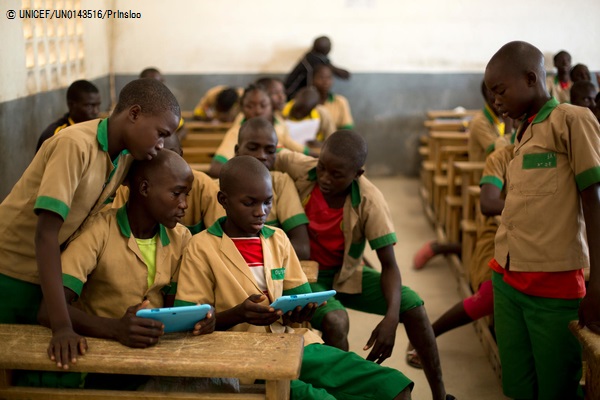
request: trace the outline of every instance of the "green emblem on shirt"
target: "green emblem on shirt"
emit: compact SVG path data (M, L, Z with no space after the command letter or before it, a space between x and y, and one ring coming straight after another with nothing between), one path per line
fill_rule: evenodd
M274 280L283 280L285 276L285 268L280 268L276 269L272 269L271 272L271 278Z
M548 152L550 153L545 153L525 154L523 157L523 169L553 168L556 168L557 164L556 152Z

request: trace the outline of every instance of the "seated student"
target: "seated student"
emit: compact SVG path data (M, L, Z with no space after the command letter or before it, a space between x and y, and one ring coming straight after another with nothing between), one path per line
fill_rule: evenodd
M313 146L321 143L336 130L335 125L329 113L324 107L319 104L319 94L313 86L300 89L296 94L294 98L287 103L282 112L282 115L286 120L292 138L298 142Z
M48 126L42 133L39 138L36 148L36 152L39 150L43 142L56 134L63 129L76 123L84 122L98 117L101 100L100 94L98 88L92 83L86 80L79 80L72 83L67 90L66 96L68 112L62 117Z
M280 115L286 103L286 97L285 88L283 83L280 79L276 78L268 77L264 77L266 78L261 78L256 81L256 85L263 86L266 90L271 100L272 105L273 113L277 115Z
M591 74L587 66L583 64L576 64L570 71L569 76L573 84L580 81L591 81Z
M215 181L203 172L192 169L194 179L190 192L188 193L187 208L185 215L180 222L188 228L193 235L212 225L217 219L225 215L224 210L218 202L216 198L218 191L218 186ZM129 187L125 184L120 186L116 193L111 208L120 208L126 203L129 196ZM182 156L183 152L179 139L177 135L172 135L164 140L164 148L172 151Z
M546 81L546 87L550 95L556 98L561 103L570 102L569 91L572 84L569 75L571 67L571 57L569 53L565 51L561 51L553 57L554 66L557 70L556 76L547 76Z
M595 99L598 93L595 86L592 82L588 81L576 81L572 86L570 92L571 104L583 107L588 107L593 113L596 107L596 103Z
M318 65L329 65L334 75L345 80L350 78L350 73L346 70L337 67L333 65L327 56L331 50L331 42L328 37L322 36L315 39L311 51L307 53L298 63L286 78L284 82L288 98L293 98L297 91L304 87L313 85L312 80L314 68Z
M64 132L51 138L44 143L23 175L0 205L0 308L0 323L34 323L42 295L49 306L53 335L48 353L59 368L67 369L78 354L70 354L70 350L86 339L73 332L62 289L60 249L89 216L99 212L121 184L132 158L140 160L154 158L163 147L164 139L174 133L180 118L180 108L173 94L160 82L149 79L138 79L127 84L120 92L118 104L108 119L83 122L66 128Z
M488 266L489 261L494 257L494 239L499 226L495 216L500 215L504 207L504 200L506 193L506 172L509 164L513 157L514 145L511 144L495 151L487 157L482 179L480 183L481 189L480 199L481 211L485 218L476 218L477 226L476 243L469 267L470 286L475 294L456 304L448 310L432 324L433 330L436 337L451 330L492 314L493 310L492 270ZM410 366L421 368L421 363L417 352L409 345L408 351L412 354Z
M234 149L238 139L238 135L240 127L246 120L254 117L261 116L272 122L278 137L280 145L291 150L309 154L309 148L294 141L290 136L287 126L279 116L273 113L271 100L265 88L257 85L251 84L245 90L241 98L240 102L243 114L243 118L238 118L227 132L212 161L208 174L213 177L218 177L221 166L228 160L234 157Z
M292 179L287 174L277 171L271 171L275 162L278 139L272 124L263 117L256 117L248 120L240 129L238 143L235 147L235 156L245 155L254 157L264 164L270 171L272 178L273 197L270 212L266 220L266 225L282 228L286 233L299 259L304 260L310 259L310 251L307 227L308 221Z
M333 83L333 73L331 67L324 64L316 65L313 71L313 84L319 93L320 97L320 104L324 106L330 114L335 124L337 129L354 129L354 123L348 101L344 96L332 93L331 90Z
M243 89L239 88L228 87L223 85L219 85L208 90L198 103L194 109L194 118L198 120L209 121L232 122L239 113L239 99L242 95Z
M396 238L389 210L383 194L362 174L367 152L366 142L358 133L351 131L337 131L325 141L318 159L311 158L298 153L282 151L278 154L274 168L288 173L295 182L309 222L310 256L320 264L318 282L310 285L314 291L334 289L339 293L325 305L317 310L310 324L322 331L325 343L345 350L349 348L348 339L349 322L345 307L385 316L373 331L364 349L373 348L366 359L381 363L392 354L398 322L403 322L409 338L421 355L425 373L431 388L434 399L454 398L446 396L435 338L421 299L410 288L403 286L393 250ZM381 262L381 272L363 266L363 253L367 239Z
M175 305L212 304L216 308L217 330L225 330L282 333L291 331L287 324L309 320L316 308L315 302L282 315L281 311L268 306L280 296L312 292L286 234L281 229L264 225L272 203L272 178L265 166L254 157L240 156L227 162L221 170L219 200L228 214L208 229L194 236L188 245L182 261ZM398 371L367 361L355 354L324 345L318 336L306 329L296 329L297 334L303 333L305 346L299 380L291 381L291 399L357 399L366 398L389 399L409 399L413 383Z
M191 169L179 155L169 150L162 150L153 160L134 162L128 176L132 188L128 202L120 208L100 213L88 220L80 232L69 244L61 256L63 271L63 284L70 315L75 331L86 336L115 340L129 347L145 348L156 344L164 333L164 324L151 319L136 317L135 313L142 308L156 308L172 306L177 286L179 267L184 250L191 237L187 229L179 223L187 210L187 196L191 189L194 177ZM194 334L198 335L213 332L215 324L214 311L194 326ZM42 301L39 313L39 321L44 325L49 326L47 305ZM89 376L93 381L106 379Z

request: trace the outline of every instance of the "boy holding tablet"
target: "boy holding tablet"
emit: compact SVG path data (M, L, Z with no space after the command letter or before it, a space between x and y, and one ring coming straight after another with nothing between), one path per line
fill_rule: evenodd
M272 203L272 180L268 170L260 161L250 156L237 156L223 166L220 176L220 191L217 195L227 214L208 229L194 236L187 247L182 262L175 305L207 303L215 306L217 317L216 330L228 330L281 333L294 331L287 326L289 322L301 322L310 320L315 310L315 303L285 314L268 305L281 296L307 293L311 290L288 238L282 230L264 225ZM318 336L306 329L297 329L296 333L303 332L305 346L300 379L291 383L291 398L334 399L352 398L409 399L413 383L399 372L365 360L355 354L324 345Z

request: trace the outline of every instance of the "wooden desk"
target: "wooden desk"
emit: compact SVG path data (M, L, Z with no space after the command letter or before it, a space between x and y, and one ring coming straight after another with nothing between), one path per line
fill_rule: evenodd
M299 377L303 350L303 339L300 335L286 334L219 332L196 337L189 333L169 334L163 337L156 346L145 349L132 349L114 341L88 338L89 351L86 355L78 358L78 362L70 368L71 372L84 372L189 377L228 377L262 379L266 381L264 395L252 393L224 394L212 394L99 391L87 389L56 389L17 387L10 387L10 369L39 370L57 371L56 365L49 360L46 351L50 336L50 330L41 326L1 324L0 329L0 399L75 399L85 398L100 399L110 397L122 399L198 399L203 398L218 399L259 398L271 400L289 398L289 381Z
M186 120L184 126L190 131L198 131L221 132L226 132L232 125L232 123L213 122L190 120Z
M469 125L470 121L466 119L450 119L446 120L442 119L436 119L434 120L428 120L424 122L424 126L430 130L445 131L459 131L463 132L466 131Z
M427 110L427 118L430 119L456 118L472 117L480 111L479 109L473 109L469 110L460 111L450 110Z

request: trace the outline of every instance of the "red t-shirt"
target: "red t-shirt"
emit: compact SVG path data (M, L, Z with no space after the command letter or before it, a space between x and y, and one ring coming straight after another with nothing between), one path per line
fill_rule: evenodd
M231 238L234 244L246 262L252 273L259 287L264 294L268 296L268 288L266 282L264 270L264 261L260 237L251 237L249 238Z
M344 236L342 227L343 217L343 208L335 209L329 207L320 190L316 184L305 206L305 212L309 221L308 230L310 242L311 259L319 263L319 269L324 270L339 269L343 263L344 247Z
M494 258L489 262L489 266L496 272L503 274L503 280L508 284L517 290L529 295L541 297L563 299L576 299L584 297L586 293L584 273L582 269L568 271L554 272L521 272L506 270L501 267Z

